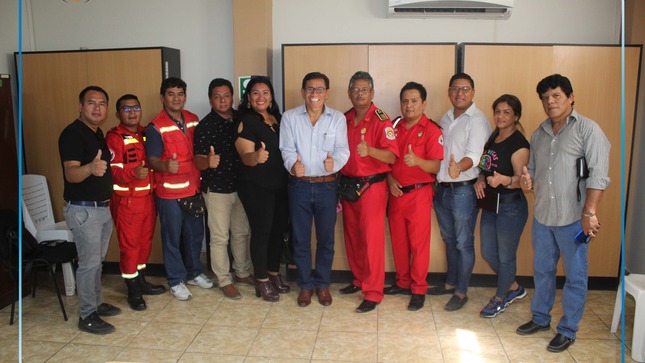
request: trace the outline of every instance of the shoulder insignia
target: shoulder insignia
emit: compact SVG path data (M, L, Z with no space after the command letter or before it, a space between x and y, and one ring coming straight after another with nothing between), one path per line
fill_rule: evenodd
M388 115L383 111L382 110L377 108L375 111L376 114L380 121L384 121L389 119Z

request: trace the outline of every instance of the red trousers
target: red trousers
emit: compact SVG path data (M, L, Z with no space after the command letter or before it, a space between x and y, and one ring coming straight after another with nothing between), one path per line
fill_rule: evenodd
M156 211L154 198L153 194L142 197L124 197L114 194L110 204L110 208L119 242L120 254L120 269L122 274L133 274L138 271L137 266L141 264L146 264L150 254L152 241L156 220Z
M432 207L433 191L430 185L428 185L397 197L390 196L389 201L388 216L392 245L393 254L396 270L396 284L403 288L410 288L413 294L425 294L428 287L426 279L430 260L431 212Z
M343 212L343 221L346 252L349 264L354 277L353 284L362 288L365 299L378 303L382 302L385 274L384 259L385 237L385 214L388 190L387 183L384 181L371 185L356 202L342 202Z

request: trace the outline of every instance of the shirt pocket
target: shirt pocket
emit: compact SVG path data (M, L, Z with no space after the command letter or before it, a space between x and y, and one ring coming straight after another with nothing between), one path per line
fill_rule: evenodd
M322 151L329 152L329 151L333 151L335 143L335 133L331 133L333 134L325 134L323 140L322 146L321 147Z

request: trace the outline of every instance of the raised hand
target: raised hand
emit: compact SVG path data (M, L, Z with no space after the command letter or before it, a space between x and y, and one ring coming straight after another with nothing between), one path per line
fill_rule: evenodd
M213 169L217 168L220 162L220 156L219 154L215 154L213 146L210 146L210 150L208 156L208 168L212 168Z
M365 157L369 155L369 149L370 147L365 140L365 136L363 135L361 135L361 141L357 146L357 151L360 157Z
M256 160L258 164L262 164L266 162L267 161L269 156L269 152L266 149L264 142L261 142L261 147L256 152Z
M450 177L453 179L457 178L460 174L461 172L458 163L455 161L454 154L451 154L448 172Z
M334 160L332 157L331 152L328 152L327 156L324 161L324 169L328 172L332 172L334 167Z
M145 166L145 161L142 161L140 165L138 165L135 169L136 178L140 180L142 180L148 177L149 171L150 170L146 167Z
M179 163L176 159L177 157L176 153L173 153L172 159L166 161L166 170L170 173L176 174L178 172L179 168Z
M409 167L413 167L419 165L419 162L417 157L415 153L413 152L411 143L408 147L408 152L404 157L404 163Z
M99 149L94 159L90 164L90 171L92 175L99 177L101 177L106 173L107 169L107 162L101 159L102 155L102 150Z
M301 161L301 156L297 154L297 159L295 163L293 164L292 168L292 172L294 176L299 177L303 177L304 175L305 167L303 163Z
M532 190L533 188L533 181L531 176L530 175L526 166L524 166L522 170L522 174L520 178L520 185L523 190L528 191Z

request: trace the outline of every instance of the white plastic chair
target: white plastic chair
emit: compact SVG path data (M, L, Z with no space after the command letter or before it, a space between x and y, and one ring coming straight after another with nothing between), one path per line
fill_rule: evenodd
M25 227L33 235L39 243L47 241L58 240L73 242L73 235L67 226L65 221L56 223L54 219L52 206L47 184L45 177L41 175L26 174L22 176L22 193L23 219ZM76 284L73 269L71 263L63 263L62 268L65 285L65 294L72 297L76 291Z
M635 300L635 311L631 353L632 359L638 362L645 362L645 275L641 274L631 274L625 276L625 293L631 294ZM622 281L618 288L615 305L611 328L611 332L614 333L617 331L618 323L620 322L623 298L622 289Z

